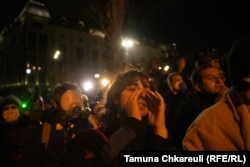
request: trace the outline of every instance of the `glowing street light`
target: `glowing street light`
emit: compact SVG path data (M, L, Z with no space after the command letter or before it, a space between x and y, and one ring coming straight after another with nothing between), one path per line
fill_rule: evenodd
M124 41L123 39L121 44L124 48L125 47L126 50L125 55L128 55L128 50L131 46L132 48L134 44L133 40L129 39L124 39Z
M58 59L60 55L61 54L59 50L58 49L55 53L53 58L56 59Z
M132 40L127 39L122 41L122 46L127 47L132 47L134 44Z
M163 70L167 72L169 69L170 68L169 65L167 65L163 68L165 69Z
M134 41L130 39L126 38L122 40L121 44L125 49L125 55L124 59L125 57L125 62L129 61L128 60L129 50L128 52L129 48L133 47L134 43Z
M87 92L92 90L93 88L93 83L91 81L87 81L83 83L82 86L85 91L87 91Z
M105 78L104 77L101 81L102 86L105 87L109 84L109 80Z
M94 77L96 78L100 78L100 74L95 74Z
M26 69L26 74L30 74L31 73L31 69L29 68Z

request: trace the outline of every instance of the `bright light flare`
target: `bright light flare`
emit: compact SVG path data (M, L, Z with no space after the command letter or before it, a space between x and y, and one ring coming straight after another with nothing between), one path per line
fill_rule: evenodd
M127 47L132 47L134 44L133 40L125 39L127 40L123 40L121 44L122 46Z
M91 91L93 88L93 83L91 81L87 81L83 83L82 86L85 91Z
M99 75L98 73L93 76L96 78L100 78L100 73Z
M31 73L31 69L29 68L26 69L26 74L30 74Z
M56 59L58 59L60 55L61 54L59 50L58 49L55 53L53 58Z
M109 84L109 80L105 78L101 80L101 84L104 88L105 87Z
M168 66L170 65L167 65L164 67L164 71L168 71L170 67Z

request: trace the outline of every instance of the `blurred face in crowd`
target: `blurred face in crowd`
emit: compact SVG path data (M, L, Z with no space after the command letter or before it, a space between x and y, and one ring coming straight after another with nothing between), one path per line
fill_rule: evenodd
M158 70L159 66L158 60L154 58L152 58L150 62L151 68L157 70Z
M183 57L179 57L181 58L177 61L178 71L178 72L182 72L186 66L186 59Z
M7 104L9 105L5 105L2 110L2 116L4 120L8 123L14 122L17 121L20 115L20 111L18 107L14 104Z
M132 100L133 97L136 91L141 90L146 88L147 87L142 84L141 80L138 80L136 81L130 85L129 85L121 92L120 99L120 105L121 109L125 109L130 100ZM144 93L142 93L137 100L137 103L139 108L142 115L143 116L145 116L148 112L147 103L145 99L146 94Z
M177 94L180 90L180 84L183 83L183 77L179 74L175 74L177 75L173 75L170 80L169 83L169 87L172 91L172 92Z
M39 99L38 99L34 100L34 102L32 104L32 110L35 111L43 111L45 109L44 102Z
M61 95L60 104L61 108L65 113L66 114L70 116L77 113L73 113L74 111L74 107L78 106L78 109L82 109L83 107L83 100L81 94L77 91L73 90L69 90L65 92L64 92L62 96ZM79 114L78 112L77 114Z
M201 83L200 83L196 86L199 92L200 91L206 92L212 94L216 94L220 92L224 87L225 89L225 78L223 74L220 70L219 68L215 67L208 67L210 68L206 68L200 71Z

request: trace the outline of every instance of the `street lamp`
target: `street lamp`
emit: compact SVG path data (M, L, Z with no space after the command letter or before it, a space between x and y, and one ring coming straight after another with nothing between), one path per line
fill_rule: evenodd
M124 39L124 41L123 39L121 44L126 50L125 51L125 55L128 56L128 50L131 46L132 48L134 44L133 40L129 39Z
M59 50L57 50L54 55L53 57L54 59L58 59L61 53Z

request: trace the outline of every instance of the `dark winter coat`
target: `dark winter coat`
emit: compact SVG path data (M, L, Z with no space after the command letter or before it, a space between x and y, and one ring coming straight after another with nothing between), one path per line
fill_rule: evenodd
M201 93L197 93L197 94L190 95L186 100L182 102L177 110L177 112L174 121L175 121L174 124L173 134L171 139L174 144L175 145L177 150L183 150L182 143L182 141L189 126L202 111L215 103L215 97L207 95Z
M18 121L14 123L10 124L7 124L3 122L2 121L0 126L1 132L1 138L0 136L1 144L0 151L1 159L1 163L6 167L18 167L23 166L23 164L24 158L28 151L29 151L27 147L28 141L31 136L31 135L36 127L40 125L34 121L30 120L27 116L23 115L22 115Z

